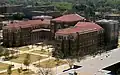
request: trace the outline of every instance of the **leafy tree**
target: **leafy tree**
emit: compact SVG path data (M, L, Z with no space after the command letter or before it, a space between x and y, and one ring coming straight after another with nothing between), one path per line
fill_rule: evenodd
M21 71L22 72L20 68L17 69L17 70L19 74L20 75Z
M29 66L30 62L30 54L26 54L26 56L24 60L24 63L22 63L26 66L26 70L28 66Z
M53 75L51 68L46 68L40 67L40 63L41 57L38 58L39 62L39 68L38 75ZM48 64L50 63L46 64L46 67L48 67ZM50 56L49 55L49 57L50 57ZM49 58L49 60L50 60L50 59Z
M26 16L22 13L16 13L14 14L10 17L14 20L21 20Z
M4 49L1 45L0 48L0 56L2 56L5 49L5 47Z
M9 51L10 50L5 49L3 53L3 55L6 56L4 57L8 59L10 54Z
M64 2L53 2L53 4L58 10L62 12L68 10L72 10L72 5L73 7L72 3Z
M12 74L12 69L11 71L12 67L13 66L9 65L7 70L7 74L10 75Z
M45 68L40 67L38 73L38 75L54 75L52 72L51 68ZM47 67L47 65L45 66Z

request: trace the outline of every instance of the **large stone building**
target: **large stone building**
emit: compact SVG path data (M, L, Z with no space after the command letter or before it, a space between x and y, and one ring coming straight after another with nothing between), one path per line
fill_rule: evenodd
M13 46L18 46L30 44L37 43L41 41L47 40L51 40L55 42L55 50L53 54L58 55L56 54L62 52L64 57L70 56L74 55L79 56L85 55L92 54L107 50L113 49L117 47L118 43L118 32L119 28L118 27L119 23L117 21L111 20L102 20L95 22L97 23L90 22L86 22L85 23L86 19L77 14L67 14L69 15L64 15L60 17L51 20L49 19L41 19L24 21L16 23L12 23L4 27L3 28L3 44L8 47Z
M57 30L66 28L73 27L77 22L81 21L82 22L86 20L85 18L77 14L66 14L68 15L64 15L62 16L51 20L51 32L53 33L52 37L53 39Z
M56 40L55 49L56 47L55 51L56 49L55 53L62 52L64 55L64 57L73 56L79 55L78 56L84 55L88 55L90 53L94 53L104 50L104 38L103 40L104 36L103 38L104 33L104 29L98 25L94 23L88 22L79 22L73 27L63 29L59 29L55 34L55 42Z
M50 40L51 39L50 24L50 20L27 20L29 21L24 21L17 23L12 23L4 27L3 28L3 44L8 47L11 46L18 46L30 44L39 42L46 39L46 40Z

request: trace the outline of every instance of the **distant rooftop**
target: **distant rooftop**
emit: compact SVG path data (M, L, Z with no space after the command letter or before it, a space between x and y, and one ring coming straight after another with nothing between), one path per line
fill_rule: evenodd
M49 13L56 12L60 12L58 11L53 11L49 10L47 11L32 11L30 12L41 13Z
M32 19L52 19L52 16L47 16L41 15L43 16L33 16Z
M104 19L96 21L98 23L112 23L110 24L115 23L120 23L116 20L111 20Z
M0 15L1 18L6 16L4 15Z
M113 14L107 14L104 16L120 16L120 14L116 14L112 13Z
M7 4L5 5L0 5L0 7L12 7L23 6L21 5L11 5Z
M69 15L64 15L60 17L53 19L52 20L52 21L61 22L73 22L78 21L85 20L85 18L77 14L67 14Z

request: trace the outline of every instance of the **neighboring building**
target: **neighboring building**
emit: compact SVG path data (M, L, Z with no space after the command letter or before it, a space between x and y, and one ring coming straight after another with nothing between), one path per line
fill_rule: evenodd
M8 13L21 12L22 11L22 7L24 6L20 5L1 5L0 8L0 14L7 13Z
M61 16L61 13L58 11L49 11L51 10L45 11L34 11L36 10L25 13L25 15L35 16L46 15L51 16L55 18Z
M37 16L46 15L51 16L55 18L59 16L61 16L60 12L56 10L55 6L49 5L45 5L47 6L28 6L23 9L23 13L27 16L26 17L32 18L32 16Z
M90 51L91 53L95 53L99 51L104 50L104 29L98 25L94 23L88 22L79 22L73 27L63 29L59 29L55 34L55 43L56 41L55 48L56 48L55 51L56 49L55 53L59 52L60 50L64 55L64 57L70 56L74 55L73 56L79 55L77 56L85 55L89 55Z
M105 33L104 35L105 39L105 45L107 50L111 50L112 49L117 48L118 44L119 28L119 22L114 20L108 20L104 19L102 20L96 21L96 23L102 27L103 29L104 27Z
M3 21L7 20L7 17L4 15L0 15L0 22Z
M43 6L45 5L41 6L28 6L24 7L24 12L37 11L55 11L56 10L55 6L49 5Z
M116 20L120 21L120 14L108 14L104 15L105 17L105 19L112 20Z
M52 16L47 16L41 15L43 16L33 16L32 18L33 20L42 19L50 19L48 20L52 19Z
M50 20L27 20L29 21L24 21L17 23L12 23L4 27L3 28L3 42L4 46L10 47L11 46L19 46L24 45L31 44L39 42L43 40L49 40L51 39L50 24Z
M57 30L66 28L73 27L77 22L81 21L82 22L86 20L85 18L77 14L66 14L68 15L64 15L60 17L53 19L52 18L51 25L51 30L53 34L52 36L54 39L55 33Z

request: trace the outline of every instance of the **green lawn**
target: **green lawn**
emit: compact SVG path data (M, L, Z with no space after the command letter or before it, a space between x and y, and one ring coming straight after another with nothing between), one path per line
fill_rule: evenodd
M46 55L50 54L50 52L37 50L32 51L30 52L41 54L45 54Z
M0 72L2 70L6 70L7 69L9 65L8 64L0 63Z
M60 60L59 60L57 65L57 61L53 59L52 59L42 62L41 61L39 65L39 63L35 65L38 67L41 66L39 67L48 68L53 68L57 66L64 65L62 64L67 64L67 62Z
M10 61L19 63L23 63L24 60L26 56L26 53L18 55L18 57L14 59L11 59ZM42 59L47 57L44 57L36 55L31 54L30 53L31 63L37 61L39 57L40 58Z
M19 74L21 75L31 75L35 73L30 70L28 71L21 71L23 72ZM17 70L13 70L11 75L19 75L18 71ZM6 71L5 73L0 73L0 75L8 75Z

